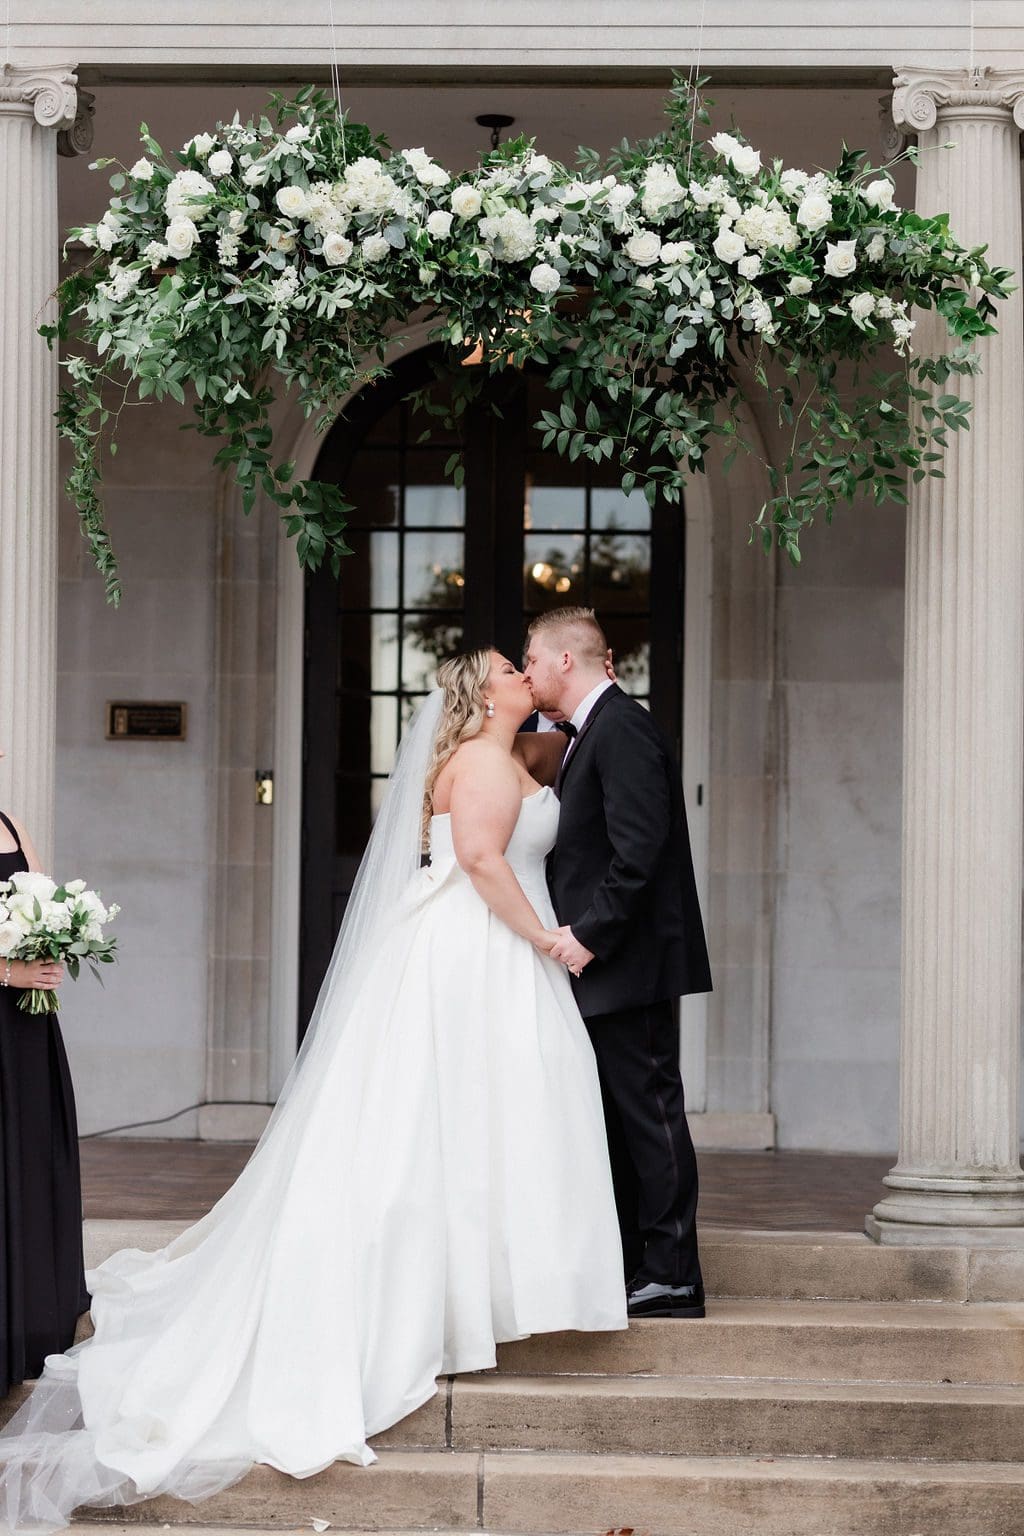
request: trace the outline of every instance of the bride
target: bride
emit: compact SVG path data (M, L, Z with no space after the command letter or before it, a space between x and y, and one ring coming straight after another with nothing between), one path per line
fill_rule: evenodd
M240 1177L209 1214L160 1252L123 1249L89 1274L95 1335L62 1355L51 1355L30 1398L0 1436L0 1512L10 1530L62 1528L78 1506L125 1504L163 1493L199 1500L239 1479L258 1461L303 1478L340 1459L366 1465L375 1459L367 1438L404 1418L436 1393L436 1376L492 1368L496 1343L543 1331L625 1328L622 1258L595 1062L565 971L547 955L557 936L543 869L559 820L557 797L534 776L553 778L559 736L515 737L532 704L528 682L502 655L485 649L446 661L403 743L303 1048L257 1148Z

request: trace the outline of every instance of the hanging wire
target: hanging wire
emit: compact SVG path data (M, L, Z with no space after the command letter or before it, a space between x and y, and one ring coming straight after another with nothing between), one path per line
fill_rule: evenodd
M699 77L705 18L706 0L700 0L697 43L693 62L688 75L688 82L691 94L691 115L687 169L687 178L689 181L693 150L693 143L697 106L697 82Z
M969 75L973 75L975 68L975 0L969 0Z
M342 163L347 164L345 133L345 120L337 46L334 10L334 0L328 0L331 58L331 85L341 132Z

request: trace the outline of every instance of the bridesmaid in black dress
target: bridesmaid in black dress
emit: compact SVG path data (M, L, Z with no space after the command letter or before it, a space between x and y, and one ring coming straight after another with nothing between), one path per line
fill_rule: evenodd
M57 1015L30 1016L16 1008L21 989L28 987L55 988L62 978L63 966L50 961L7 961L0 957L0 1396L15 1384L40 1375L46 1354L65 1351L72 1344L79 1315L90 1307L83 1265L81 1190L75 1105L71 1080ZM0 812L0 880L40 865L27 835L12 819Z

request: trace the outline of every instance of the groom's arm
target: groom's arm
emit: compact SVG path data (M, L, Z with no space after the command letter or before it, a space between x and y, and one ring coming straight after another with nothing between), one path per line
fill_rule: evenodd
M573 937L600 959L607 958L622 940L627 925L635 915L658 865L671 831L672 803L668 773L672 770L656 737L640 721L616 720L614 728L604 731L597 747L596 764L602 788L606 826L613 853L608 869L585 912L570 922Z

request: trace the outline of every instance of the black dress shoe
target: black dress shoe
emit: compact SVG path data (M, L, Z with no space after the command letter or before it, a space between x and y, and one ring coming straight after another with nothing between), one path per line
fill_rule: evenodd
M705 1318L705 1299L704 1288L702 1282L681 1286L670 1286L662 1283L645 1281L638 1277L627 1291L627 1312L630 1319L639 1319L657 1317L690 1318Z

